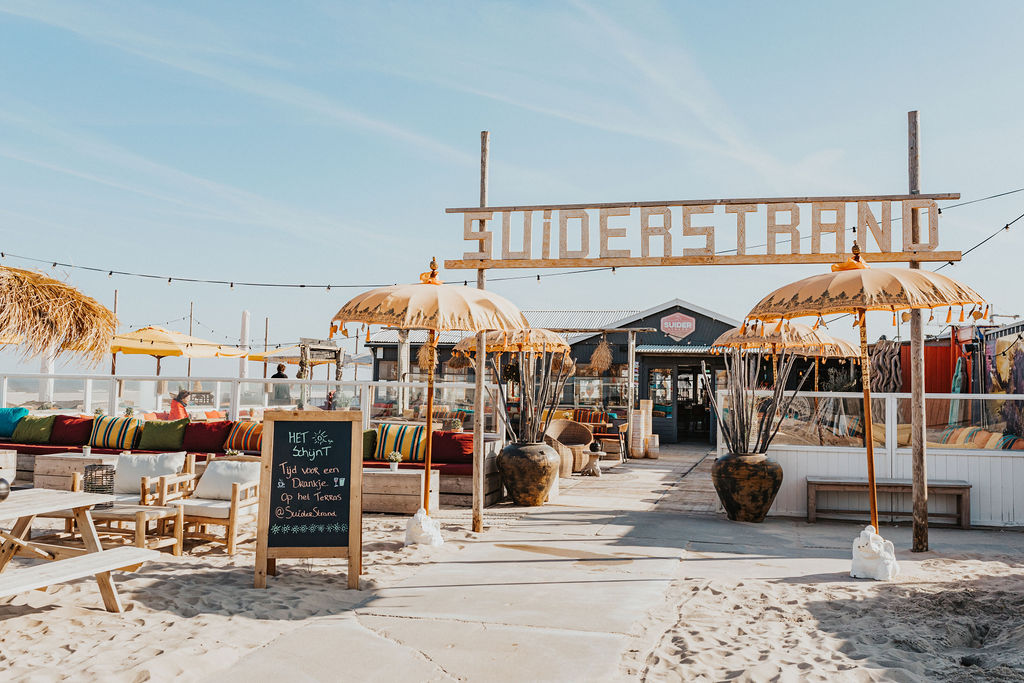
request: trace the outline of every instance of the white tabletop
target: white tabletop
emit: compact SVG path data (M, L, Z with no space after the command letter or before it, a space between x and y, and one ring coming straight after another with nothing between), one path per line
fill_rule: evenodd
M115 500L113 495L34 488L32 489L12 491L8 498L0 503L0 520L14 520L25 517L81 507L90 507L102 503L111 502Z

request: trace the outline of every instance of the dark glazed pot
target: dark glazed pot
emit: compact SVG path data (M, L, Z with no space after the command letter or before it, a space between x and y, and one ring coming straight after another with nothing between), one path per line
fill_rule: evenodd
M539 506L544 503L559 474L560 457L553 448L543 443L510 443L504 447L497 457L497 464L505 487L512 499L517 505L528 506Z
M731 521L762 522L770 509L783 481L783 471L781 465L762 454L739 454L729 453L715 460L712 469L712 478L716 491Z
M10 486L6 479L0 477L0 502L6 499L9 495L11 491Z

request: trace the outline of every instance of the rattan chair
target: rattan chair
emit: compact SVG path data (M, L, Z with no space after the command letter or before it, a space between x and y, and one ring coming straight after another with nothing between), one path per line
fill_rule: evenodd
M565 419L557 419L552 421L545 433L544 442L552 446L563 458L562 468L560 470L560 476L568 476L564 472L566 461L564 454L566 448L571 454L571 472L580 472L589 460L589 456L584 453L593 441L592 431L586 425Z

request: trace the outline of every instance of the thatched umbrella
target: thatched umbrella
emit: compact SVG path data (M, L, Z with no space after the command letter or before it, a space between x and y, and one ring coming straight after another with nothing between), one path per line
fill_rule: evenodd
M109 350L110 339L116 334L117 320L113 312L72 286L37 272L0 266L0 333L5 339L16 340L28 357L51 353L57 356L68 354L83 354L91 363L98 363Z
M344 305L332 318L332 323L343 325L348 322L383 325L403 329L421 329L429 331L425 358L428 372L425 463L426 475L424 479L423 508L429 516L430 471L432 454L432 442L435 357L438 331L455 330L478 332L496 330L513 330L529 327L526 319L516 306L503 297L488 291L462 286L443 284L438 278L436 259L432 260L429 272L421 274L419 283L381 287L357 296Z

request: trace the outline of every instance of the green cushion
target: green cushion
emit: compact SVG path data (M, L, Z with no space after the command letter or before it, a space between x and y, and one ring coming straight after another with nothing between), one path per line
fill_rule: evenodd
M29 415L22 418L16 425L11 438L14 443L35 444L44 444L48 443L53 427L55 419L55 415L45 416L33 416Z
M185 430L189 422L187 417L179 420L171 421L152 420L144 422L141 438L138 446L139 450L163 450L176 451L181 450L184 438Z
M377 429L372 429L363 431L363 460L373 460L375 454L377 442Z

